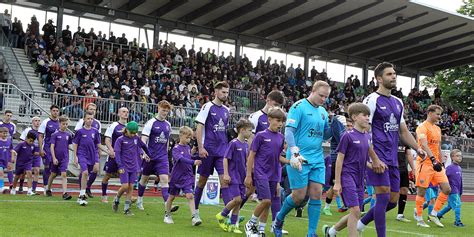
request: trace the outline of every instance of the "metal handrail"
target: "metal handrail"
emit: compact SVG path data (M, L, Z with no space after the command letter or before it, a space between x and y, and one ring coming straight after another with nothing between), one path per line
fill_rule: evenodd
M26 99L29 100L39 109L44 113L49 116L51 116L50 115L49 111L48 111L42 107L33 99L29 95L19 88L18 87L18 86L11 83L0 83L0 86L1 88L6 87L12 87L17 90L20 94L22 96Z
M16 54L11 47L11 43L10 42L6 36L3 31L1 31L2 43L5 39L7 43L7 46L3 46L10 49L11 50L14 57L21 70L22 73L29 86L32 91L33 89L33 88L26 74L23 69L22 65L20 63Z

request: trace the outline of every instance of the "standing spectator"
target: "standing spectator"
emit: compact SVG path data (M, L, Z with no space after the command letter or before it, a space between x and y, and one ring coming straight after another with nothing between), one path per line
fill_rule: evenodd
M15 47L15 49L18 45L18 42L19 36L23 34L24 33L23 30L21 22L17 21L17 19L15 16L14 21L12 24L12 31L10 36L9 39L11 43L11 47Z
M69 29L69 25L67 25L65 30L63 30L61 36L62 34L63 41L66 46L70 46L71 44L72 37L71 32Z
M51 34L54 38L55 34L55 30L56 26L53 25L53 20L49 18L48 23L46 23L42 28L42 32L43 30L44 34L43 38L49 39L49 37Z
M5 9L4 14L0 14L0 23L1 21L3 31L7 37L9 37L11 29L11 23L12 25L11 19L11 15L9 14L7 9Z
M439 85L437 85L435 90L434 91L434 95L435 99L441 98L442 92L440 88L439 89Z

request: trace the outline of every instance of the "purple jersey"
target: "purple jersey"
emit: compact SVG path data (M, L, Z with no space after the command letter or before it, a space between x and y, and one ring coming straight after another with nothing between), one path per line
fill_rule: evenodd
M93 165L98 162L99 162L98 145L101 141L100 138L100 134L97 129L93 128L88 129L84 128L80 128L76 133L73 139L73 143L78 145L77 150L77 156L79 160L87 161L87 165Z
M179 188L181 188L189 184L194 184L193 166L194 162L191 157L189 145L176 144L172 150L173 164L173 168L171 174L170 183Z
M117 163L119 169L123 169L127 172L138 172L140 169L139 162L138 162L141 158L140 154L142 154L142 148L149 157L150 155L146 146L141 140L138 136L129 137L127 136L122 136L117 139L114 145L115 156L115 160Z
M72 144L72 139L73 141L72 135L67 131L63 131L59 130L52 134L51 139L51 143L54 144L54 151L56 158L57 159L61 161L68 160L69 160L69 144ZM78 149L79 151L79 146Z
M98 120L97 119L93 119L92 125L91 126L96 129L100 132L102 127L101 126L101 122ZM84 121L85 120L81 119L76 123L75 129L73 130L77 131L82 128L84 127Z
M204 148L205 148L210 156L218 157L222 157L227 147L228 142L226 133L228 125L229 119L229 109L223 105L219 106L211 102L207 102L209 103L204 104L196 118L195 121L204 125L203 137L202 139Z
M112 148L119 137L123 135L123 132L122 132L125 127L125 125L118 122L114 122L108 127L104 135L106 137L110 138L111 140Z
M2 162L6 164L6 163L11 161L11 151L13 148L11 139L1 140L0 138L0 162L1 160L0 164L2 164Z
M342 165L341 180L343 176L356 178L356 184L361 187L364 183L363 181L364 179L365 169L368 158L368 153L371 142L370 134L366 133L363 133L355 129L353 129L344 133L341 138L340 142L337 149L338 153L344 154L343 167Z
M386 164L392 166L398 167L398 152L399 134L400 124L405 122L403 116L404 107L402 102L399 98L392 96L387 97L376 92L374 92L367 97L364 102L370 109L370 120L374 149L379 158Z
M225 153L224 158L228 159L228 172L231 179L231 184L243 184L246 176L246 158L248 154L248 146L247 142L242 142L237 139L233 139L229 144Z
M150 158L153 160L159 159L160 160L164 160L168 161L168 143L171 131L171 125L167 120L161 121L155 118L152 118L146 123L142 132L142 135L149 137L148 142L148 146L151 156Z
M38 147L33 144L32 145L26 144L28 143L24 141L17 144L14 149L17 154L16 165L18 167L26 166L31 165L33 161L34 153L39 151Z
M284 138L282 134L278 132L273 132L267 129L256 134L252 142L250 150L255 152L254 169L254 179L257 180L280 181L281 173L281 165L279 159L282 151L284 147Z
M453 163L447 167L446 170L446 174L448 178L451 189L451 194L460 194L460 196L463 192L462 170L458 164Z
M58 130L60 125L59 120L53 120L50 118L48 118L43 121L40 126L38 132L39 133L44 135L43 145L43 149L46 151L49 151L50 149L51 142L50 141L51 135Z
M269 126L268 118L266 113L261 110L260 110L251 114L249 117L250 123L251 121L254 126L254 127L252 131L254 134L264 130L268 128Z
M11 123L5 123L1 121L0 122L0 127L6 127L8 129L9 133L9 134L8 138L11 139L15 133L16 131L16 125L10 122Z

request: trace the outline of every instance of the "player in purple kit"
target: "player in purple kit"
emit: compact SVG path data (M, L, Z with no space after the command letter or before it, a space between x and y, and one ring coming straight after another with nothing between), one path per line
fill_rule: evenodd
M226 131L227 129L230 115L229 110L223 103L227 101L229 90L229 85L225 82L219 82L214 86L215 92L215 96L214 100L203 105L195 120L197 124L196 133L196 137L199 151L199 155L202 159L202 165L198 167L198 172L200 175L195 192L195 206L198 214L199 212L199 204L202 196L203 190L209 176L213 173L215 168L219 176L221 187L222 196L225 204L227 204L229 200L228 189L228 185L223 182L223 156L228 143Z
M93 182L92 177L93 173L97 173L99 168L99 157L100 155L99 146L101 146L100 134L98 130L92 127L93 117L93 113L86 113L84 117L84 127L78 130L75 135L73 140L74 158L74 164L80 167L81 171L80 177L80 192L78 202L81 206L87 205L86 196L86 187L90 187L90 182Z
M50 166L52 159L50 150L51 140L50 142L51 135L59 129L59 119L58 121L59 113L59 107L56 105L51 105L50 110L50 117L42 122L38 130L39 135L38 138L38 144L40 151L40 155L43 159L44 170L43 171L43 179L44 193L46 196L46 187L49 179L50 173Z
M149 160L150 154L146 145L140 139L137 135L138 129L138 124L134 121L130 121L125 127L122 136L117 139L114 145L115 159L117 163L120 177L121 186L113 202L113 210L117 212L121 196L126 192L127 193L124 208L124 214L128 216L134 215L130 210L133 187L133 183L137 180L137 173L140 169L139 160L142 160L141 155L141 151L145 152L146 156L144 155L143 159Z
M2 190L3 189L4 185L4 171L8 172L8 171L13 169L13 165L11 162L10 158L12 155L13 150L12 143L11 139L8 139L8 129L4 127L0 127L0 190Z
M72 144L72 137L71 133L67 130L69 123L69 119L62 115L59 119L60 125L60 129L51 135L51 151L52 159L51 170L51 174L49 178L46 192L47 196L52 196L51 190L53 181L56 176L60 173L62 180L62 185L63 193L62 198L65 200L69 200L73 197L67 193L67 170L69 162L69 145Z
M20 134L20 139L21 141L25 141L28 133L31 132L35 133L36 136L35 145L38 146L38 130L41 123L41 119L40 118L36 116L32 118L32 122L31 126L24 129L21 135ZM32 185L32 191L35 192L39 178L40 169L41 165L41 156L37 155L38 156L34 156L33 160L32 169L33 180ZM22 189L24 180L24 173L20 178L20 183L19 190L21 193Z
M336 195L340 194L346 207L350 209L350 213L342 218L336 225L330 228L327 224L323 226L323 232L326 237L335 237L337 232L348 226L348 236L354 237L358 236L357 227L357 222L360 217L360 210L363 204L364 196L364 182L365 172L369 155L375 168L373 172L382 173L386 165L382 163L373 150L371 138L368 132L370 127L369 120L370 110L365 104L359 103L354 103L349 106L348 110L350 118L353 120L353 129L348 131L343 134L336 150L337 154L335 173L335 182L333 189Z
M440 220L447 212L449 212L452 208L455 213L455 219L454 226L461 227L465 226L461 221L461 196L463 192L462 170L460 164L462 161L462 152L458 149L453 149L450 154L452 160L452 164L446 168L446 174L448 178L451 189L449 196L448 202L448 206L444 207L438 214L437 212L437 216Z
M191 128L184 126L179 129L179 143L174 146L172 150L173 164L173 168L171 174L168 201L166 203L166 210L164 220L165 223L170 224L174 224L171 214L172 205L175 197L179 195L181 190L185 194L192 216L192 225L195 226L201 225L202 221L195 207L194 202L193 189L195 180L193 172L193 165L199 166L201 164L201 160L193 160L191 155L195 153L195 148L191 149L189 145L190 141L193 136L193 132Z
M39 151L38 147L34 145L36 139L36 135L33 131L27 134L26 140L17 144L13 150L12 155L12 163L16 163L15 171L15 175L12 187L10 194L15 195L16 193L16 187L19 179L22 174L25 173L28 180L28 191L27 195L30 196L36 195L32 190L32 164L34 155L38 155Z
M367 170L367 184L374 186L376 195L376 203L361 220L358 221L357 226L358 231L362 231L368 223L374 219L378 237L382 237L386 236L386 212L396 207L399 198L400 180L398 166L398 156L397 158L399 138L404 146L406 145L415 150L422 158L426 153L418 146L416 141L409 131L403 117L404 106L402 100L396 97L391 95L391 90L396 88L396 72L392 63L382 62L375 68L374 73L379 86L378 90L367 97L364 102L370 109L370 118L373 146L376 154L388 167L383 173L379 174L371 170Z
M97 105L93 103L89 103L86 107L86 113L92 113L94 117L95 117L97 109ZM92 123L92 127L96 129L100 132L102 127L101 126L101 122L98 120L94 118ZM76 124L75 127L74 131L78 131L80 129L84 127L84 119L81 118Z
M128 119L129 111L127 108L123 107L118 110L119 121L111 124L107 129L104 135L105 137L105 143L108 150L108 157L104 169L106 173L103 178L101 186L102 186L102 195L101 202L108 203L107 196L107 192L108 182L110 178L111 178L113 174L118 173L118 167L115 158L114 145L116 141L119 137L123 135L123 129L124 129Z
M8 129L8 139L13 139L13 135L15 134L16 130L16 125L13 123L11 121L13 114L11 110L5 110L3 119L0 122L0 127L4 127ZM9 170L7 172L8 180L11 188L12 184L14 175L13 174L13 170ZM8 160L11 160L11 156L10 157L9 155Z
M252 142L247 162L247 169L245 181L245 186L250 189L254 184L256 189L258 198L260 202L255 208L251 219L245 224L245 230L247 235L254 235L265 236L265 229L268 215L271 205L271 201L277 194L277 183L279 183L281 178L281 163L290 163L281 154L284 148L284 136L279 132L281 129L286 119L285 113L279 108L273 108L268 113L269 128L256 134ZM257 228L257 221L259 221L259 225Z
M246 174L246 160L248 152L248 143L245 141L252 135L253 125L248 119L241 119L236 123L236 128L238 132L238 137L230 141L224 156L224 174L223 178L225 183L229 184L229 194L232 201L228 202L222 211L216 214L216 218L218 221L220 227L225 231L239 234L243 233L239 229L237 223L239 213L242 200L247 197L244 182ZM229 215L232 210L230 225L227 225L225 218Z
M142 176L139 183L138 190L137 208L144 211L143 202L143 197L150 175L155 175L159 177L161 190L165 205L169 195L168 190L169 186L168 182L169 168L168 153L169 139L171 131L171 124L166 120L168 115L172 108L171 104L167 100L163 100L158 103L158 113L156 117L149 120L145 125L143 129L141 138L144 143L147 144L151 155L150 160L143 162ZM176 211L178 206L175 206L172 211Z

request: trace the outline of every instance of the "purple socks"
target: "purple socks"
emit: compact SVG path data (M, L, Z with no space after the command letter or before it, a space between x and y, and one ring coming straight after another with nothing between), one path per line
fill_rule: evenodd
M103 181L101 185L102 187L102 196L107 196L107 191L108 183L103 183Z
M13 184L13 179L14 175L13 177L13 171L8 171L7 174L9 185L12 186Z
M274 221L278 212L280 211L281 207L281 197L277 196L279 197L273 197L271 201L271 207L272 217L272 221Z
M37 184L38 182L37 181L33 181L32 184L32 190L35 191L36 191Z
M45 188L48 184L49 177L51 172L50 173L50 168L48 167L47 169L45 166L43 173L43 185Z
M229 215L230 211L231 210L228 210L225 206L221 213L222 216L227 217Z
M197 186L195 190L195 194L194 198L195 206L196 209L199 209L199 206L203 191L203 188Z
M90 189L92 184L93 184L96 179L97 175L97 173L92 172L91 174L90 172L89 178L87 183L87 187L85 188Z
M386 211L390 209L392 209L397 205L394 203L389 204L390 194L388 193L383 193L381 194L376 194L376 202L374 208L371 208L367 214L361 219L361 222L366 225L371 221L374 220L376 228L377 234L377 236L381 237L385 237L386 235Z
M238 216L239 215L236 215L232 214L231 217L231 224L233 225L237 224Z
M161 188L162 196L163 198L165 202L166 202L169 196L169 187L163 187Z
M138 195L139 197L143 197L146 187L142 185L139 183L138 186Z

